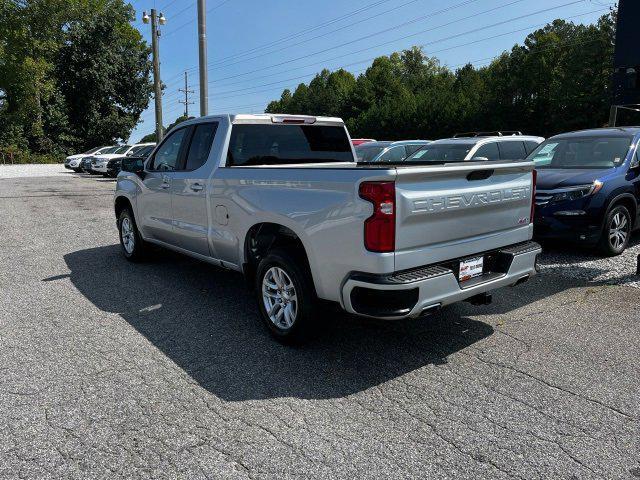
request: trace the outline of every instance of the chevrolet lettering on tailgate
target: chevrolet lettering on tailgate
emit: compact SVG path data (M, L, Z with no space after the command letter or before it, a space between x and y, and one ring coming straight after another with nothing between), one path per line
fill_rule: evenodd
M414 201L414 208L412 213L435 212L466 208L470 208L501 203L521 200L530 198L532 189L528 186L524 186L485 192L439 196Z

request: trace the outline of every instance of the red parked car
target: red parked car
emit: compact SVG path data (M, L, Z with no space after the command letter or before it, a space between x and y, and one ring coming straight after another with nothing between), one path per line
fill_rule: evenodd
M371 139L351 139L353 146L357 146L362 144L364 143L376 141L377 140Z

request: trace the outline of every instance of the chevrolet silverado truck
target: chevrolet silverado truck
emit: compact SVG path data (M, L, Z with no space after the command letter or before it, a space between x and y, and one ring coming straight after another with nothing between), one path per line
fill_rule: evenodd
M444 306L462 300L486 304L492 290L524 282L535 273L540 246L531 241L535 175L532 162L521 159L493 161L447 161L358 163L347 129L339 118L261 114L257 115L215 115L187 121L170 131L147 159L125 159L117 181L114 204L122 252L131 262L142 259L152 243L218 266L242 272L253 286L260 314L271 333L281 341L299 340L315 321L319 300L333 302L350 314L383 319L413 318L432 313Z

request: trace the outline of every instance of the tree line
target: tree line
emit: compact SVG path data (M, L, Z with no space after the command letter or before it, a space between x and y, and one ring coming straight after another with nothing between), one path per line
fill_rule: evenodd
M484 66L476 69L471 63L454 70L441 64L436 58L428 56L418 47L376 58L365 72L357 76L343 69L332 71L324 69L307 84L302 83L292 92L286 88L279 99L269 103L266 112L338 116L345 120L352 136L389 140L400 139L431 139L447 137L462 131L515 130L546 137L558 133L582 128L601 127L607 123L611 96L610 85L613 66L616 14L613 10L591 25L576 24L558 19L529 34L521 45L517 44Z
M82 151L95 146L112 144L121 139L126 139L139 120L141 112L147 107L152 91L150 76L150 50L140 34L131 24L135 17L133 8L122 0L0 0L0 153L13 153L19 161L39 161L58 158L62 155Z

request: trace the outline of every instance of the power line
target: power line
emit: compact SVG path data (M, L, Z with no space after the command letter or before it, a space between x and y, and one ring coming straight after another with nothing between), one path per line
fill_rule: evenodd
M286 36L242 52L218 59L215 63L220 63L228 59L249 54L281 43L307 34L334 23L345 20L345 19L376 7L392 0L378 0L370 4L369 4L320 24ZM197 66L187 67L187 70L194 70L198 68ZM396 8L401 8L402 6Z
M173 13L171 14L171 18L174 19L178 16L192 8L195 4L195 2L192 2L189 4L184 8L175 13Z
M467 46L519 32L533 29L537 27L546 25L549 22L545 22L532 25L519 29L490 36L437 50L430 51L429 55ZM307 74L256 86L233 90L229 91L219 92L215 95L224 95L232 93L245 92L249 94L270 91L274 89L261 90L254 92L246 92L257 88L275 85L299 79L304 79L317 73L317 72ZM514 20L512 19L481 27L474 30L434 40L420 46L424 47L442 42L447 40L490 28ZM333 68L343 68L371 61L378 57L371 57ZM598 9L587 12L567 17L567 19L576 18L605 10L607 9ZM298 68L304 68L317 64L326 63L327 59L307 65ZM534 13L517 17L518 19L527 16L531 16L539 12ZM277 75L286 72L280 72L277 74L273 74L265 76L266 77ZM345 56L346 55L342 55L333 59ZM231 83L229 86L235 85Z
M403 28L418 22L467 5L477 2L479 0L465 0L457 4L420 16L414 18L396 25L366 35L340 44L339 47L348 45L380 35L392 31ZM221 67L226 67L246 61L253 60L262 57L262 55L269 55L307 42L315 39L330 35L347 27L341 27L300 42L284 46L278 49L267 52L257 56L242 59L235 62L226 63ZM504 6L508 6L513 4L522 2L525 0L515 0ZM505 8L503 6L494 9ZM476 13L474 16L480 15ZM217 64L213 64L214 68Z
M531 50L527 52L530 55L534 55L566 47L585 45L600 41L600 39L593 39L589 40L576 42L565 42L541 49ZM501 54L490 57L485 57L481 59L472 60L448 67L452 70L462 67L469 64L475 65L479 62L489 63L494 60L500 58L502 54ZM584 15L605 10L607 9L600 9L580 15ZM358 73L366 71L366 69L362 69L354 73ZM269 102L265 102L256 105L260 105ZM238 109L243 107L234 107ZM566 17L570 19L574 17Z
M178 1L179 0L172 0L164 6L160 8L157 9L160 10L161 10L165 12L168 11L166 10Z
M439 42L477 32L482 30L543 13L567 6L585 1L586 0L575 0L558 6L540 10L528 14L522 15L486 26L466 31L458 34L443 38L433 42L429 42L428 44ZM316 64L343 58L358 53L371 50L428 32L444 26L449 26L459 20L456 20L442 25L380 43L372 46L353 51L314 63ZM336 46L311 53L304 56L293 58L252 70L220 78L213 82L237 78L273 68L273 67L285 65L309 57L343 46L345 44L341 44ZM467 19L470 17L466 17L459 21ZM522 0L515 0L514 3ZM478 16L474 14L472 17ZM428 45L424 43L422 46ZM306 66L311 66L311 63Z
M345 20L353 16L376 7L392 0L379 0L370 4L369 4L320 24L310 28L305 29L259 46L216 60L215 63L221 63L228 59L253 53L257 51L262 50L305 35L329 25ZM394 10L415 2L420 0L413 0L411 1L381 13L381 14L388 13ZM351 23L343 28L348 28L356 23Z
M475 44L480 42L489 40L538 27L546 25L549 22L546 22L495 35L453 46L429 52L429 54L437 53ZM283 80L267 84L229 91L219 92L215 95L225 95L231 93L235 93L265 86L273 85L298 79L305 78L314 74L310 74ZM426 44L420 45L423 47L442 42L449 39L458 37L474 32L467 32L435 40ZM602 11L607 9L597 9L592 11L568 17L566 18L573 18L583 16ZM476 31L483 30L509 21L507 21L474 29ZM273 90L274 89L266 89L247 93L251 94L260 93ZM367 59L349 64L351 65L370 61L378 57ZM224 98L230 98L239 95L232 95ZM356 72L363 72L365 69ZM340 69L345 67L336 67Z
M563 47L567 47L585 45L599 41L599 39L592 39L587 41L577 42L566 42L549 47L528 52L529 55L533 55L557 49ZM448 67L453 70L471 63L473 65L479 62L489 63L502 55L502 54L469 61ZM226 110L231 111L235 111L264 105L269 102L261 102L261 103L239 106L234 106L222 107ZM584 13L568 17L567 19L579 17L606 10L606 9L599 9ZM503 33L499 35L505 35L536 27L538 25ZM495 36L491 37L488 37L479 41L495 38ZM450 48L455 48L469 44L465 44ZM168 112L175 111L170 108L169 107ZM174 110L177 105L174 105ZM365 71L366 69L360 70Z
M164 35L168 36L172 35L186 26L195 23L193 20L190 20L171 30ZM211 9L207 10L207 14L213 11L222 6L230 1L231 0L223 0L217 4L213 7ZM188 70L198 68L196 67L190 67Z

